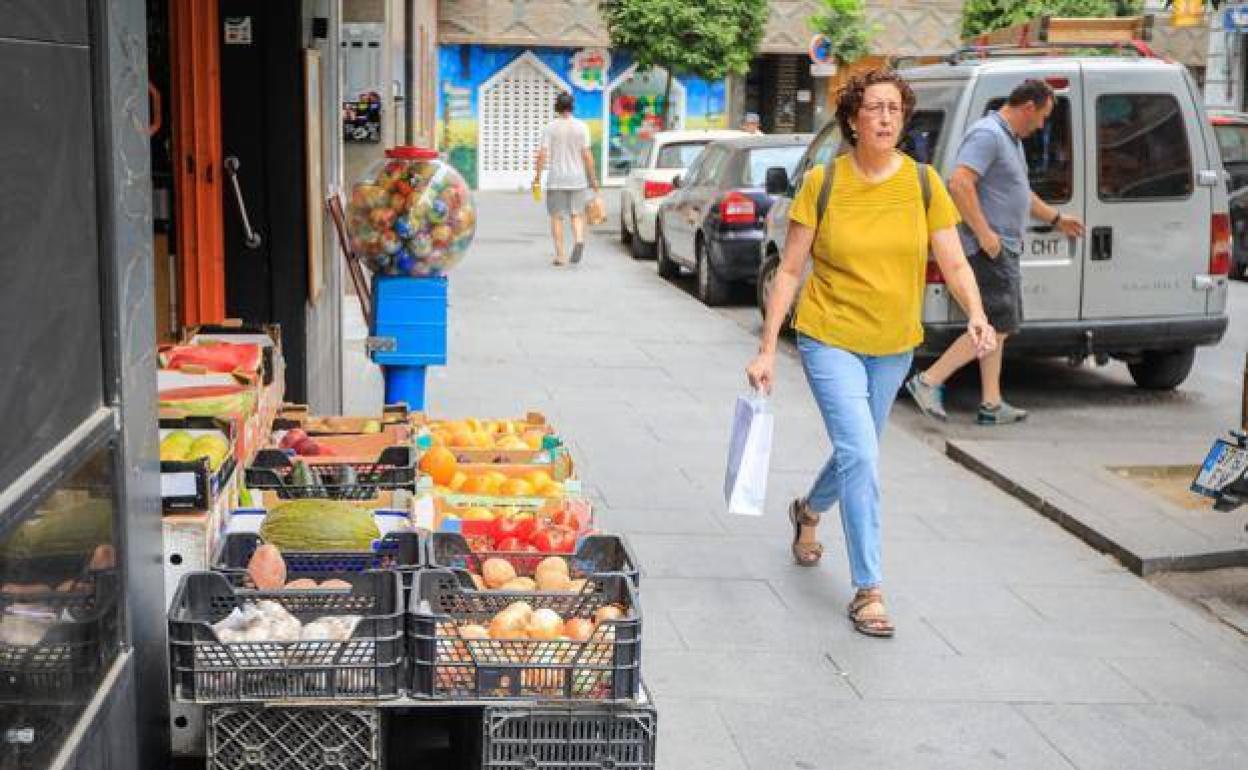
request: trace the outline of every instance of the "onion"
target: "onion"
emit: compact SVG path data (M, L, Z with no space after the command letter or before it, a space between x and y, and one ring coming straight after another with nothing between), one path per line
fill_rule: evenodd
M533 608L527 601L518 601L512 603L505 608L504 612L516 612L520 613L525 624L529 622L533 613Z
M499 558L490 558L485 561L482 568L482 577L487 587L493 589L497 589L516 577L515 569L509 561Z
M489 632L487 628L478 624L469 624L459 627L459 633L460 637L466 639L484 639L489 637Z
M604 605L596 610L594 614L594 619L595 623L601 623L605 621L612 621L621 619L625 616L623 609L617 605Z
M587 581L583 578L581 579L571 580L569 584L568 590L578 593L583 592Z
M594 630L594 622L588 619L578 618L568 620L564 625L563 632L568 638L574 641L582 642L590 638Z
M351 583L340 579L330 579L321 582L318 588L327 589L350 589L353 587Z
M314 589L318 588L318 584L316 580L308 578L304 578L291 581L285 584L284 589L287 590L297 590Z
M475 573L470 573L470 576L473 582L476 589L482 591L487 590L487 586L485 585L484 581L481 576Z
M529 638L540 640L553 640L563 633L564 622L558 613L550 609L542 608L533 613L527 629Z
M527 623L528 617L520 612L515 610L508 609L499 613L491 620L487 633L490 638L499 639L523 637Z
M532 578L524 577L517 577L500 586L501 590L510 591L531 592L537 590L538 585Z
M557 572L566 576L570 574L570 569L568 563L564 558L557 556L550 556L543 559L536 567L535 574L539 574L545 571Z
M566 573L552 570L543 571L539 570L536 574L536 584L537 588L543 591L567 591L571 590L571 581Z

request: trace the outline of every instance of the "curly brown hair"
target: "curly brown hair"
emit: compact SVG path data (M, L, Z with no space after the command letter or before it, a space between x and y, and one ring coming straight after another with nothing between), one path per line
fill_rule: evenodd
M838 92L836 103L835 116L844 138L852 146L856 146L857 138L852 128L852 122L862 106L866 89L872 85L891 84L897 88L902 98L903 116L903 124L908 121L913 113L916 101L914 93L908 83L891 68L877 68L852 76Z

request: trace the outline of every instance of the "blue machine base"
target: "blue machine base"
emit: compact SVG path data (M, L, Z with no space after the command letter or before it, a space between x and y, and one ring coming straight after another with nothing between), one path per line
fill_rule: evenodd
M427 366L445 364L447 352L447 281L445 277L426 278L375 276L373 280L374 323L370 333L376 343L384 343L381 349L373 349L372 360L383 368L387 403L406 402L411 409L424 410Z
M419 411L425 408L427 366L382 366L385 383L385 404L406 403L410 409Z

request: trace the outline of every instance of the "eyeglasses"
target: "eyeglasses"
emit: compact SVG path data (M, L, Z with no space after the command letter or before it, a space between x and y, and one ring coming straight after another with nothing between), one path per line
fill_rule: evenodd
M896 103L878 102L867 104L863 104L862 110L876 116L883 114L886 109L889 115L897 115L901 114L903 109L901 105Z

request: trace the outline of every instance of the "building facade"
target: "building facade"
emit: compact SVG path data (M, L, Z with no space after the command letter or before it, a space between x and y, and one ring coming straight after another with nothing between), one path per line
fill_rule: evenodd
M576 116L589 123L600 176L609 183L622 179L645 137L660 125L667 77L663 70L639 72L627 52L611 51L608 32L601 19L597 0L440 0L438 6L437 145L476 188L517 189L530 183L540 130L550 120L554 95L568 90L576 97ZM716 82L681 76L672 79L669 126L676 128L717 128L737 125L746 111L760 113L766 132L810 131L821 124L822 86L811 74L807 50L812 36L806 21L819 7L817 0L772 0L771 14L759 55L747 75ZM879 28L873 47L886 55L920 55L950 50L957 42L962 0L868 0L868 17Z

